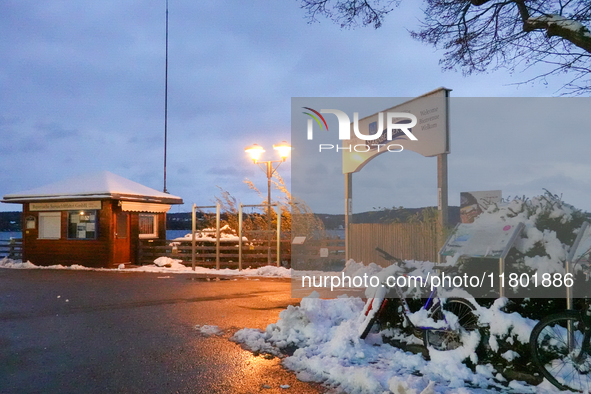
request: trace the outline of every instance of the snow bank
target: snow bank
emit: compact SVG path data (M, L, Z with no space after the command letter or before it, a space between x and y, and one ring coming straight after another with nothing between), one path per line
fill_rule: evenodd
M444 393L548 393L557 391L552 385L532 386L522 382L513 382L506 384L491 364L479 365L473 371L461 362L467 358L475 362L475 349L481 339L478 332L468 333L464 339L465 346L451 351L437 351L430 349L431 362L424 360L422 355L409 353L382 342L380 334L370 334L366 340L359 339L359 324L363 317L364 302L358 298L319 299L317 293L301 300L300 306L290 306L280 313L278 321L267 326L264 331L246 328L236 332L231 339L245 348L257 353L269 353L283 358L283 365L294 371L300 380L320 382L338 392L351 393L421 393L425 394ZM506 301L501 300L489 309L481 308L476 311L491 324L491 332L501 335L511 332L527 336L534 322L515 314L505 314L500 309ZM515 358L518 354L506 353L504 357ZM291 350L293 355L286 356Z
M53 269L84 270L114 272L143 272L166 273L200 274L205 275L230 276L253 277L264 277L287 278L291 278L291 270L284 267L268 266L257 268L249 268L241 270L233 269L222 269L218 270L201 267L196 267L195 271L181 263L183 261L173 259L166 257L161 257L156 259L153 265L149 265L132 268L122 268L120 265L117 269L97 268L91 268L78 265L65 266L63 265L41 266L34 265L30 262L25 262L4 258L0 262L0 268L15 269Z
M27 262L23 262L19 260L14 260L7 258L3 258L0 262L0 268L19 269L56 269L79 270L94 270L91 268L85 267L81 265L76 265L76 264L69 266L60 265L42 266L37 266L28 261Z

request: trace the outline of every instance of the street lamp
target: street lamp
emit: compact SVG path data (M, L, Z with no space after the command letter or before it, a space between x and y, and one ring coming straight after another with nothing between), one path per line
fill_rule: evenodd
M282 160L259 161L260 156L266 151L260 146L255 144L246 148L245 152L249 153L254 163L258 165L266 173L268 182L268 197L267 201L268 209L267 215L268 221L269 240L268 247L268 264L270 264L271 260L270 235L272 230L271 201L271 180L273 175L277 169L288 157L292 148L285 140L279 144L273 145L274 151L276 149L281 159Z

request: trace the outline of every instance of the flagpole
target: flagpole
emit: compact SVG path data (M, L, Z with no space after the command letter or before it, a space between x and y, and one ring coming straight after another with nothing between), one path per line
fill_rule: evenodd
M168 0L166 0L166 44L165 67L165 111L164 128L164 183L163 192L168 193L166 185L167 175L167 94L168 88L167 90L168 62Z

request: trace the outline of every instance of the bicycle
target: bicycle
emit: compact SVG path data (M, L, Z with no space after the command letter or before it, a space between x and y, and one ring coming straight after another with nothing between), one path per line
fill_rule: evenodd
M534 363L546 379L559 389L591 393L591 301L585 296L584 307L580 310L568 310L547 316L540 320L533 330L530 336L530 349ZM587 281L591 272L591 267L587 264L581 265ZM575 264L579 263L584 256L588 254L588 250Z
M427 313L427 317L435 324L427 326L415 326L410 319L412 314L408 301L400 287L394 286L393 288L397 295L396 299L386 297L390 288L383 283L377 288L375 296L367 300L363 313L365 317L360 325L360 338L365 339L375 325L386 325L390 319L385 315L390 302L399 301L402 307L402 314L407 325L412 329L414 334L423 340L424 346L433 348L437 350L453 350L463 345L462 339L465 334L478 329L478 317L475 313L475 307L471 302L463 298L450 298L444 301L438 297L436 287L431 293L422 307ZM404 261L379 248L375 250L386 260L403 267ZM450 270L448 266L437 266L433 268L441 270ZM450 312L454 317L450 316Z

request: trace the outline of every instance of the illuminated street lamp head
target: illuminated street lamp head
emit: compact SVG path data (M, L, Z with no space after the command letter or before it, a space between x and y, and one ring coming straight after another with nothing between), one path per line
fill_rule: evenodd
M256 163L260 157L262 153L266 152L265 151L262 147L256 144L246 148L245 151L246 152L250 154L252 159L254 163Z
M278 151L282 161L285 161L286 159L289 155L292 148L286 141L282 141L280 144L274 145L273 146L274 149Z

